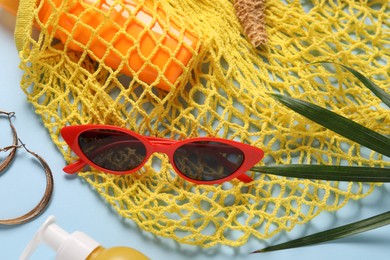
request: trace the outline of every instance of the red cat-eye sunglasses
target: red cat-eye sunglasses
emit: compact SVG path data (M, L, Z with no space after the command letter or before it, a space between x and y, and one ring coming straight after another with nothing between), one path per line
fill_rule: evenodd
M165 138L147 137L120 127L105 125L77 125L62 128L61 134L65 141L80 159L65 167L64 171L71 174L80 170L87 164L101 171L114 174L130 174L140 169L154 152L161 152L167 154L171 164L177 173L186 180L198 184L219 184L236 178L247 183L253 180L245 173L263 158L264 153L261 149L239 142L218 138L205 137L191 138L180 141Z

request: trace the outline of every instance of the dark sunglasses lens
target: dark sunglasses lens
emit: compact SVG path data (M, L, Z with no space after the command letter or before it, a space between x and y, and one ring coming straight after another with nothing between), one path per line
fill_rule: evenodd
M146 155L146 148L142 142L129 134L114 130L109 130L97 129L95 130L89 130L80 134L78 141L81 149L88 159L100 167L113 171L128 171L136 168L142 163Z
M239 149L230 145L221 142L199 141L185 144L177 149L174 154L174 162L179 171L190 179L201 181L213 181L221 179L231 175L242 165L244 158L243 152Z

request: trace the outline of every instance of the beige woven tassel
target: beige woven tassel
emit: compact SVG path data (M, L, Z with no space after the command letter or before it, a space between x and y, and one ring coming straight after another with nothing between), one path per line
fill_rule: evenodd
M236 14L244 30L245 34L253 46L256 47L266 42L265 17L264 13L266 0L235 0L234 5L235 11L236 9Z

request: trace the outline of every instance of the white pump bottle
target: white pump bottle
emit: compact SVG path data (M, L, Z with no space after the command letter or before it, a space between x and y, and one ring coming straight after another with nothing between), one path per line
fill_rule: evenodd
M125 247L115 247L107 249L103 248L100 244L85 234L79 231L70 234L63 230L62 228L55 224L55 218L51 215L37 232L22 254L19 260L28 260L30 256L40 243L46 243L57 252L56 260L99 260L103 259L108 260L112 259L119 260L147 260L148 258L141 253L131 248Z

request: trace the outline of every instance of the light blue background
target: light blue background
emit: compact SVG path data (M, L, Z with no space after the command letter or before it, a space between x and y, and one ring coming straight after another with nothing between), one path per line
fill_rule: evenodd
M13 19L0 9L0 110L17 112L13 121L20 137L28 148L45 158L52 170L55 182L52 200L46 211L31 222L18 226L0 226L0 260L17 260L32 237L49 215L54 215L57 219L57 224L68 232L83 231L106 247L121 245L129 246L137 249L152 259L238 259L358 259L388 259L390 252L390 227L385 227L362 234L320 245L259 255L248 255L248 252L261 248L268 243L280 242L344 224L390 210L389 186L380 187L368 197L357 202L353 201L336 213L324 213L306 225L298 227L288 234L283 233L265 242L253 240L241 248L220 247L208 249L202 249L194 246L180 245L169 239L154 236L137 228L133 222L121 218L81 178L68 176L61 172L66 163L51 140L47 131L19 86L22 74L18 67L20 61L13 40ZM44 171L34 159L20 148L12 166L6 172L0 173L0 219L15 217L25 213L36 205L41 198L45 187ZM7 120L2 117L0 121L0 148L11 144L12 137ZM41 245L31 259L54 259L55 253L47 246ZM0 153L0 160L4 159L6 153Z

